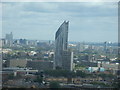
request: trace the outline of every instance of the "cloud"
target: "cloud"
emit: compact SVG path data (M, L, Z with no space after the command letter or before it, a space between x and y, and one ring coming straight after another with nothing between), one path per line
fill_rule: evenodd
M41 3L37 3L25 2L26 3L21 2L16 3L10 2L12 3L3 3L3 34L8 33L12 31L14 35L15 38L22 38L22 37L30 39L41 39L46 40L50 39L54 40L54 35L61 23L65 20L69 20L70 22L70 30L69 34L70 34L69 39L72 40L79 41L84 40L88 41L93 40L94 37L96 41L98 38L96 40L97 35L96 35L93 33L100 34L99 36L101 41L108 40L117 41L116 38L112 38L111 36L112 36L116 37L117 29L117 3L104 3L99 2L91 3L87 2L77 3L58 3L52 2L48 3L48 2ZM87 37L89 34L91 38L87 38ZM107 36L109 38L106 38L106 34Z
M120 0L0 0L3 2L118 2Z
M58 6L56 5L58 4L50 3L28 3L24 8L25 11L34 12L41 12L45 13L48 12L46 13L54 12Z

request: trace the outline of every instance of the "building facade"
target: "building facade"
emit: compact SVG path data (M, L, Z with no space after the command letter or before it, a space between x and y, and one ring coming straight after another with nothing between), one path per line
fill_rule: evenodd
M27 67L30 68L35 69L39 71L44 70L49 70L53 69L53 62L49 61L39 60L31 60L33 61L28 61L27 63Z
M72 71L73 69L73 52L69 51L63 51L62 59L63 61L62 60L62 65L63 69Z
M13 36L12 31L10 34L6 34L6 39L5 37L6 41L6 45L11 47L12 45L13 47Z
M69 53L67 46L68 48L68 30L69 22L64 21L60 27L59 28L57 32L56 31L55 40L55 56L54 65L54 69L60 68L63 69L67 69L68 71L68 67L70 71L71 70L73 69L70 69L71 66L72 68L71 64L73 60L71 59L71 55L72 55L70 51ZM68 62L70 63L65 63Z
M10 59L12 60L8 60L6 61L7 67L26 67L27 61L29 60L25 59Z

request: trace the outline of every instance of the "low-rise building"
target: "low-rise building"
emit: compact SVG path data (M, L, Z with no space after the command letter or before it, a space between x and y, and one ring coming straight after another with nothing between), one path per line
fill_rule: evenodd
M42 70L46 70L53 69L53 62L49 61L39 60L31 60L33 61L28 61L27 63L27 67L29 67L33 69L36 69L40 71Z
M118 72L119 68L119 63L113 64L107 64L103 63L102 66L104 68L106 69L104 70L109 70L114 74L116 74Z
M71 82L70 83L73 83L79 84L85 82L83 83L88 82L93 82L97 81L95 82L100 81L105 81L103 79L99 77L100 78L71 78ZM69 81L69 78L59 77L60 78L50 77L49 78L45 78L46 81L48 82L55 81L65 83L69 83L68 81Z
M28 59L10 59L12 60L8 60L6 61L7 67L26 67L26 66Z
M103 63L102 66L103 67L107 70L118 70L118 68L119 64L109 64Z

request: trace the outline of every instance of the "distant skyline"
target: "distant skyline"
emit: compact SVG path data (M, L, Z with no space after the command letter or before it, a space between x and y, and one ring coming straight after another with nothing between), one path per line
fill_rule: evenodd
M19 3L12 2L8 3L8 2L2 4L3 15L2 19L3 29L3 37L5 37L5 34L8 33L13 32L14 38L36 39L39 40L55 40L55 33L60 25L65 20L69 21L70 25L69 26L69 41L77 41L96 42L101 42L108 41L117 42L118 40L118 9L117 2L71 2L73 3L67 2L36 2L32 3L28 2L17 2Z

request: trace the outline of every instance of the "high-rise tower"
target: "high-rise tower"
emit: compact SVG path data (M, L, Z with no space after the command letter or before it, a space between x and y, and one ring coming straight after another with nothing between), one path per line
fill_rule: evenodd
M5 37L6 41L6 45L11 47L13 44L13 36L12 31L10 34L6 34L6 39Z
M71 67L71 63L72 63L73 59L71 59L71 55L72 55L74 54L69 54L72 52L68 51L67 45L68 47L68 32L69 20L67 23L65 20L59 28L57 32L56 31L55 40L55 55L54 68L57 69L55 68L67 69L63 66L70 66L70 67L66 67L68 68L72 68ZM68 65L69 63L70 65ZM68 63L65 63L66 62Z

